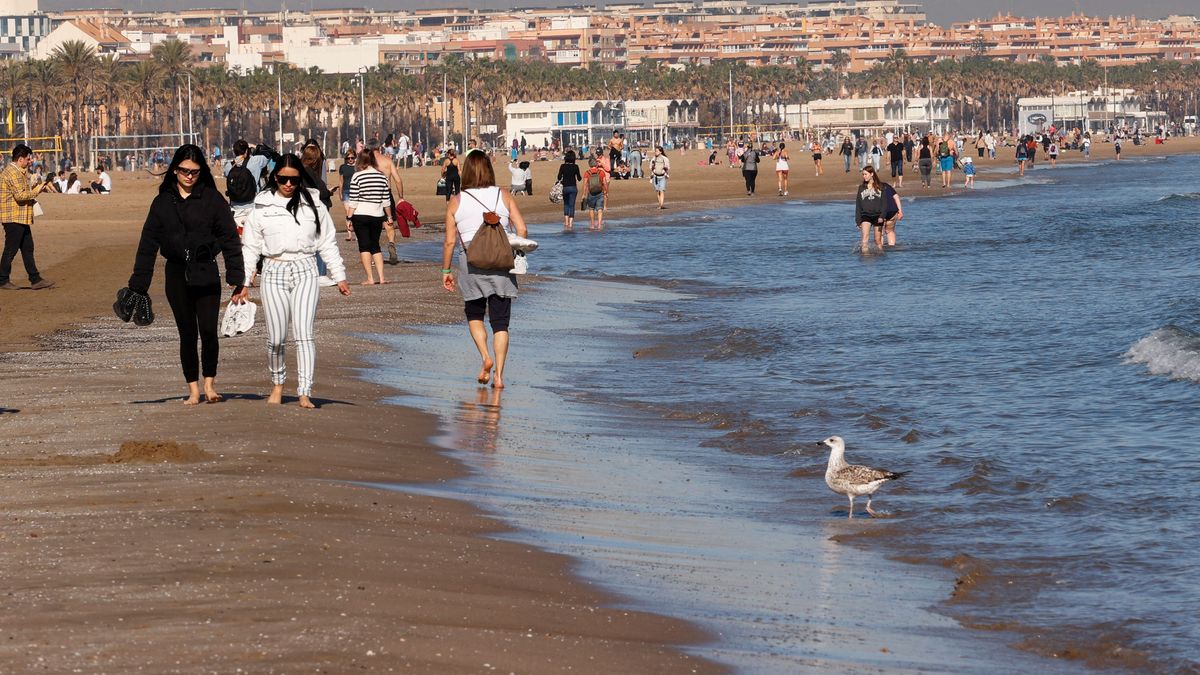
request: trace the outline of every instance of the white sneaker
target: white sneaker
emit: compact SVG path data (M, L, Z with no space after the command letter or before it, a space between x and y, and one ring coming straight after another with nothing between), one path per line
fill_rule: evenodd
M321 275L318 279L319 287L328 287L335 286L338 284L336 282L326 275Z

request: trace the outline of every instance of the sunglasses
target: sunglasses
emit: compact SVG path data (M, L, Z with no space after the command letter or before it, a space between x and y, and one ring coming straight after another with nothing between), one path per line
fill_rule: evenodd
M286 175L278 174L276 177L277 184L284 185L289 184L300 185L301 180L299 175Z
M177 168L176 170L177 174L190 178L194 178L199 176L201 172L201 169L191 169Z

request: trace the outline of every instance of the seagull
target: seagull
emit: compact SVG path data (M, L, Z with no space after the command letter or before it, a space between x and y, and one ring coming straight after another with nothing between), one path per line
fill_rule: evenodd
M844 458L845 448L843 438L833 435L816 445L830 448L830 453L825 478L826 482L830 489L849 498L850 507L849 518L853 518L854 497L866 495L868 499L866 511L872 516L878 515L871 509L871 497L881 485L889 481L899 479L911 472L895 472L859 465L848 465Z

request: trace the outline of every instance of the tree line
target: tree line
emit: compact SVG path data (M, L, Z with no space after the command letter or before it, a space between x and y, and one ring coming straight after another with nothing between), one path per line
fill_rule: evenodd
M505 104L543 100L684 98L699 101L701 127L720 128L728 123L730 112L729 83L732 78L735 124L777 124L779 106L823 98L899 95L902 81L909 97L928 94L957 100L951 123L960 128L999 128L1012 119L1017 97L1109 88L1132 88L1150 107L1166 110L1172 119L1197 112L1200 62L1156 61L1105 68L1093 61L1061 66L1045 59L1024 64L990 59L979 51L961 60L917 61L898 48L885 61L863 72L851 73L847 54L835 54L831 68L816 71L802 57L785 64L753 67L736 61L676 68L648 60L629 70L597 71L534 61L472 60L452 57L418 75L404 73L390 63L380 64L359 75L330 74L280 65L237 75L218 64L198 63L187 44L174 38L153 46L149 59L121 60L79 41L63 42L47 60L0 64L0 94L17 125L9 136L61 136L77 159L86 151L89 137L124 134L163 134L194 127L204 142L228 148L236 138L272 142L282 112L284 130L335 141L356 138L365 120L366 133L403 131L429 142L441 142L443 77L449 90L445 107L452 139L460 141L464 79L473 120L503 129Z

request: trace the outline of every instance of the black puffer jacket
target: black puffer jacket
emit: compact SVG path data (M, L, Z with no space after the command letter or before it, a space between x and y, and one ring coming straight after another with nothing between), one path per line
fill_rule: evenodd
M157 256L160 251L169 264L185 265L187 249L207 246L223 254L227 283L234 286L244 285L244 267L240 241L229 205L217 190L199 183L186 200L174 189L159 192L152 204L141 234L132 274L128 283L130 289L146 294L152 281Z

